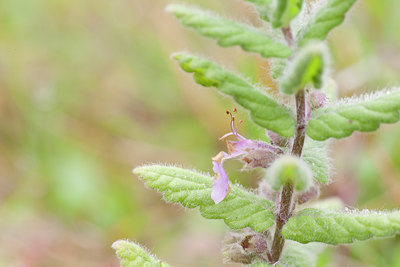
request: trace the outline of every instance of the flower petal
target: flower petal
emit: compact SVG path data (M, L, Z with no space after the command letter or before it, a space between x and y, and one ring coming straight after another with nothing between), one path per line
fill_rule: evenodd
M213 169L216 174L214 178L211 195L211 197L215 203L216 205L220 202L228 195L229 191L229 181L226 173L222 165L222 161L220 162L213 161Z

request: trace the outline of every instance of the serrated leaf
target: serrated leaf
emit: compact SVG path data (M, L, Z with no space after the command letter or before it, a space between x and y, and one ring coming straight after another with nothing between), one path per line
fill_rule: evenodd
M245 108L250 111L250 115L253 121L260 126L268 129L286 137L291 137L294 133L294 126L295 122L289 111L267 95L262 93L256 89L253 85L234 74L225 70L213 62L202 59L198 57L182 53L178 53L172 56L186 72L194 73L194 80L199 84L208 87L212 86L215 87L224 94L232 96L236 102Z
M310 267L315 266L316 259L317 255L321 252L325 245L316 243L310 244L301 244L288 240L287 240L279 262L273 265L275 267L306 267L304 266ZM259 262L251 265L253 267L266 267L273 266L263 262Z
M134 173L141 177L149 188L156 189L164 194L164 198L167 202L178 203L188 208L194 208L199 206L202 216L208 219L223 219L228 226L233 229L240 229L249 227L255 231L260 232L270 227L274 224L273 207L273 203L266 199L255 195L235 185L230 185L231 191L223 201L216 205L211 198L212 178L208 176L192 171L175 167L153 165L151 166L145 166L134 169Z
M121 267L136 267L140 266L147 267L152 267L156 266L161 267L171 267L169 264L162 262L152 255L145 249L139 245L135 244L134 242L130 242L126 240L118 240L112 244L112 248L116 251L117 256L121 259Z
M303 148L302 158L308 165L311 169L313 173L313 177L318 181L325 184L329 182L329 164L326 146L326 142L315 141L307 136Z
M400 211L386 212L354 211L334 212L325 211L314 209L305 209L296 216L291 218L284 227L282 232L284 237L301 243L318 242L335 245L347 243L352 243L357 240L361 241L376 237L391 237L400 231Z
M345 15L351 7L357 0L327 0L325 4L320 7L317 11L310 19L306 26L298 33L299 46L303 46L309 42L313 40L325 40L328 34L331 30L339 25L344 21Z
M326 47L323 43L313 43L302 49L298 53L290 64L288 64L287 69L281 79L280 84L280 88L283 93L290 94L295 94L299 90L303 89L305 85L309 83L313 83L313 86L318 89L322 87L324 74L327 68L328 63Z
M274 11L271 19L272 25L274 28L283 27L287 27L292 19L297 16L300 11L302 7L303 0L275 0L274 3Z
M272 7L272 0L243 0L245 1L253 4L258 12L260 17L261 18L266 21L267 21L271 20L269 19Z
M239 45L245 51L258 53L263 57L267 58L271 57L286 58L290 56L292 52L291 49L258 29L214 15L209 12L201 10L200 9L183 5L175 4L168 6L167 10L176 16L184 26L193 28L202 35L217 39L220 46L227 47Z
M397 88L390 91L383 91L368 95L364 95L358 98L343 99L337 103L314 111L308 124L307 131L307 135L315 140L322 141L332 137L338 139L350 136L354 131L369 132L377 130L381 123L394 123L399 120L400 98L400 89Z

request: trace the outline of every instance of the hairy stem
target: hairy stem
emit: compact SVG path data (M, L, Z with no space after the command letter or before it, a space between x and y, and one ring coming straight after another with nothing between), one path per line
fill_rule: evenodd
M296 105L297 115L296 132L294 142L292 149L292 154L298 157L301 157L305 138L307 125L306 112L305 92L304 90L300 90L296 95Z
M282 32L288 45L291 47L295 46L294 45L294 41L291 29L290 27L285 27L287 28L282 28Z
M277 262L281 256L285 242L285 240L282 235L282 229L285 224L292 215L293 207L292 200L294 189L293 184L287 183L282 189L280 196L280 200L277 206L276 217L275 222L276 226L272 245L270 253L271 257L271 262L272 264ZM296 95L296 103L297 117L296 130L294 142L292 149L292 154L300 158L302 153L305 137L306 123L305 96L305 90L300 90Z

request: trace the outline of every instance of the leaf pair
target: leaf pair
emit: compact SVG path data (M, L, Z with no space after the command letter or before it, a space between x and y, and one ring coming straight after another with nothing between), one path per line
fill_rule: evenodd
M255 195L239 187L231 185L231 192L225 200L216 205L210 198L212 183L212 178L196 172L174 167L160 166L155 165L136 168L133 172L140 176L148 187L162 191L167 202L178 203L191 209L199 206L202 216L209 219L223 219L227 225L233 229L240 229L249 227L258 232L265 230L272 226L274 222L274 217L272 211L273 205L269 200ZM388 237L400 232L400 211L387 212L347 211L348 212L331 211L309 208L301 211L287 222L282 231L285 238L303 243L316 242L331 244L351 243L357 240L364 240L375 237Z

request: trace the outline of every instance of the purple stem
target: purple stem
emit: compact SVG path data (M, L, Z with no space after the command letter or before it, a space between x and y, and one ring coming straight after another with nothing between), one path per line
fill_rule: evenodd
M292 212L294 207L292 203L294 189L292 184L288 183L283 186L280 196L280 200L277 206L275 216L275 230L274 237L271 249L268 254L270 255L269 259L271 264L278 262L281 256L285 242L282 232L283 227L292 215ZM297 116L295 137L292 149L292 155L299 157L301 157L305 138L305 133L307 124L306 115L305 90L301 90L296 93L296 108ZM289 46L293 47L293 38L290 27L286 28L283 28L282 31Z

